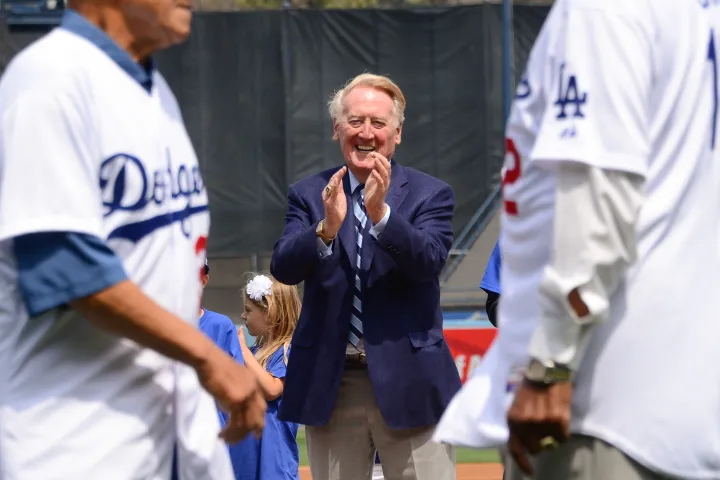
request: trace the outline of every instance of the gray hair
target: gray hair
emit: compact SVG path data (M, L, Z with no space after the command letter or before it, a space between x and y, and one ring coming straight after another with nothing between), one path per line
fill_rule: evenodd
M404 121L404 110L406 106L406 100L400 88L391 80L387 77L368 73L363 73L348 81L343 87L333 94L332 98L328 104L329 113L333 121L338 121L342 118L344 111L343 99L345 95L353 89L360 86L371 87L382 91L386 93L393 99L394 105L394 115L398 126L402 125Z

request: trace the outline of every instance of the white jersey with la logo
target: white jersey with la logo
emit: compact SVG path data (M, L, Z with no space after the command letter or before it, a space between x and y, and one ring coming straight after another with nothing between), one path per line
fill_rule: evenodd
M434 441L481 448L504 446L508 435L506 413L527 360L527 347L539 313L537 291L543 269L548 260L548 245L551 234L554 183L552 174L529 162L531 152L548 106L547 102L548 92L543 89L545 53L558 9L553 7L530 55L526 76L519 81L507 128L505 163L503 167L503 193L504 199L500 243L502 255L500 282L501 295L498 324L498 335L480 364L448 406L436 430ZM578 100L577 109L582 108L582 102Z
M578 370L572 408L572 430L605 440L648 468L681 478L720 478L720 274L720 141L717 137L720 30L720 3L716 0L640 0L633 2L614 0L560 0L555 4L532 52L525 77L520 83L507 129L503 189L501 299L497 345L504 360L521 366L527 361L521 357L539 313L538 288L548 256L553 224L554 193L553 168L560 161L576 162L603 169L627 172L645 177L644 199L636 229L638 258L612 297L609 321L595 329L588 351Z

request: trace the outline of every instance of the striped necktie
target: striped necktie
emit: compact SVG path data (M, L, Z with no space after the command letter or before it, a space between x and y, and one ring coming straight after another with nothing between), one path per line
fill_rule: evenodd
M353 196L354 198L354 213L357 249L355 281L353 295L353 303L351 313L349 340L353 346L358 347L359 343L363 336L362 313L362 285L360 275L364 229L367 221L367 216L364 204L364 185L360 185L356 189Z

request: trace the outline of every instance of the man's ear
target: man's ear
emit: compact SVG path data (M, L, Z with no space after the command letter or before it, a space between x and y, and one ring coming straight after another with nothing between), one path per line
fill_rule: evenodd
M333 135L332 140L337 141L339 138L339 125L337 121L335 120L333 120Z
M398 146L401 142L402 132L402 124L400 124L397 128L396 138L395 142Z

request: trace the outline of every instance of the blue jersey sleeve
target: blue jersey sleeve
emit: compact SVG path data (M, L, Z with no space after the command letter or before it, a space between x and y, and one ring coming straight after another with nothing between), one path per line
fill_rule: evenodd
M497 294L501 294L500 277L501 259L500 255L499 240L495 245L487 265L484 275L480 284L480 288L486 291L492 292Z
M272 354L268 360L267 364L266 369L269 373L275 377L280 379L284 379L286 375L285 351L283 347L281 347ZM289 357L290 349L288 346L287 353Z
M121 260L101 239L91 235L68 232L44 232L19 236L13 239L14 254L17 262L19 289L29 315L36 316L46 311L66 304L71 301L89 296L128 279Z

